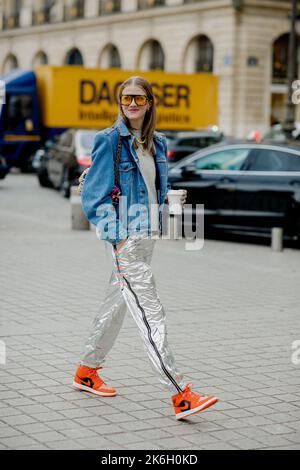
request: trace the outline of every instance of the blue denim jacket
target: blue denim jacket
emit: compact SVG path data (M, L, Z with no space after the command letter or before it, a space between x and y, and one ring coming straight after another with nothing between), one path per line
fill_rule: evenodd
M97 234L100 239L106 240L113 244L117 244L121 240L126 239L132 232L146 232L150 235L150 211L147 188L140 169L138 156L133 145L134 137L129 131L123 120L119 119L115 127L105 129L97 133L95 139L91 157L92 163L84 182L81 197L83 210L88 220L97 227ZM168 180L167 142L166 138L162 133L154 132L154 141L156 152L154 156L156 167L156 186L158 198L159 210L160 232L162 221L162 212L165 204L166 194L170 187ZM119 179L122 196L116 209L112 202L111 195L114 185L114 160L116 153L118 138L118 130L122 137L122 145L119 169Z

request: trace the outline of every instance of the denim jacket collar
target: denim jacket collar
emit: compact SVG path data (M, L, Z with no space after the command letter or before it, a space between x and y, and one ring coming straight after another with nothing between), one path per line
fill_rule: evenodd
M121 136L124 137L131 136L133 139L134 137L129 130L126 125L122 118L119 118L115 125L115 126L119 131ZM154 139L158 139L160 141L162 140L162 136L159 133L155 132L154 133Z

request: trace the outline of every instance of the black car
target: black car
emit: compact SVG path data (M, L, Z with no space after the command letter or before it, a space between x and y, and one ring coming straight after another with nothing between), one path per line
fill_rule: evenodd
M195 214L195 204L204 204L204 217L205 231L209 229L266 236L270 235L272 227L282 227L286 238L300 240L300 147L275 144L258 144L246 142L231 144L219 144L196 153L186 158L169 170L169 179L172 189L187 189L187 199L186 204L193 204L192 214Z
M178 132L172 133L164 132L167 138L168 148L168 156L169 164L172 164L193 153L198 150L217 143L223 140L224 136L223 133L216 130L210 129L206 129L199 131L194 131Z
M70 186L78 184L78 178L85 169L91 165L91 153L95 137L97 130L69 129L53 140L46 142L45 149L37 153L34 159L33 166L36 166L37 175L41 186L46 187L53 187L59 190L65 197L69 197L70 193Z

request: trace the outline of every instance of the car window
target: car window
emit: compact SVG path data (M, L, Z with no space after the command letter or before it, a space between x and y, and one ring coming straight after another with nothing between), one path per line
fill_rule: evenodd
M300 171L300 154L298 155L274 149L260 149L256 151L251 169L255 171Z
M178 141L177 145L180 147L188 147L190 146L199 148L199 138L194 138L194 137L192 138L185 138Z
M193 141L190 139L182 139L178 141L177 144L178 147L189 146L193 144L191 142Z
M26 119L32 118L33 112L33 103L32 96L24 94L21 95L7 94L7 101L5 109L6 114L4 120L6 130L10 131L15 130L18 126L23 124Z
M166 138L168 146L169 144L173 144L175 142L175 138L170 136L169 136Z
M227 149L216 152L200 158L195 161L194 162L197 169L218 170L239 170L243 164L250 153L251 149L247 148L235 148L233 149Z

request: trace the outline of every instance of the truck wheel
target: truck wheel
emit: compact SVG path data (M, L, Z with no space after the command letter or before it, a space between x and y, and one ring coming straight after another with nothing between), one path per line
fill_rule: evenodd
M49 181L48 173L46 168L42 166L37 170L37 174L40 186L43 187L52 188L53 186L50 180Z

